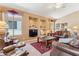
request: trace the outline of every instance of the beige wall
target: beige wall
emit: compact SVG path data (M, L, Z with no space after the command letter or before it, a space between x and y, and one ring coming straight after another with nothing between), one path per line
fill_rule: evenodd
M25 40L30 39L29 34L29 28L30 24L29 20L29 16L35 18L37 18L37 22L33 21L33 23L31 20L31 24L36 24L36 25L38 29L38 37L40 35L40 31L41 27L40 29L41 23L40 21L43 20L47 21L41 25L45 25L46 29L47 30L43 32L48 32L53 29L49 27L53 27L54 26L50 26L50 21L48 20L52 19L53 21L53 18L46 17L38 15L37 15L23 11L22 10L14 9L15 10L21 15L22 15L22 34L17 36L16 37L22 40ZM6 13L8 9L9 10L14 8L4 7L4 11L2 11ZM1 19L2 19L2 15L0 14ZM4 18L6 15L5 13ZM2 5L2 7L3 7L3 6Z
M47 34L48 30L52 30L52 28L50 28L50 20L49 22L50 18L45 17L37 15L36 15L29 13L23 13L22 16L22 35L17 36L19 39L24 40L33 39L29 37L29 29L30 27L29 26L33 25L31 24L35 24L35 25L38 29L38 36L40 36L40 30L41 30L40 26L43 25L41 26L45 25L46 27L46 32ZM32 21L29 20L29 16L34 18L38 18L37 19L36 21L32 20ZM41 20L45 20L45 23L41 24L40 20L41 22Z
M63 17L56 21L58 22L55 23L61 23L65 22L68 23L68 29L72 30L70 31L75 30L79 33L79 11L77 11L73 13ZM73 27L78 27L76 28Z

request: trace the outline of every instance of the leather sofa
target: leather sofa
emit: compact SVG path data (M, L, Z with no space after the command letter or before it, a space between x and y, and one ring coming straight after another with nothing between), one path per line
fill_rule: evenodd
M60 37L61 38L65 38L63 37L64 31L57 31L53 33L48 33L48 36L52 36L57 38L54 40L58 41ZM70 37L71 36L69 31L67 31L67 36Z
M50 56L79 56L79 49L71 46L69 44L65 44L57 42L53 42L53 46L51 52L50 51Z
M48 33L49 36L61 35L63 35L64 31L57 31L53 33Z

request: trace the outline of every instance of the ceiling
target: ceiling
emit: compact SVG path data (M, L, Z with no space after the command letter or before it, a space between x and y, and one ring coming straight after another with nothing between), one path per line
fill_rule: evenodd
M3 3L0 3L0 5L2 5L14 8L20 9L27 12L33 13L39 15L52 17L56 18L60 18L67 15L79 10L79 3L62 3L60 8L56 8L57 4L55 3L5 3L7 4Z

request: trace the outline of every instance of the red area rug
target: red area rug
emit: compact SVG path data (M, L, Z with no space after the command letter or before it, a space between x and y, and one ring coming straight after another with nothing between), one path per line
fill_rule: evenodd
M44 45L46 44L41 44L41 42L37 43L37 42L30 44L42 54L50 50L52 48L48 48Z

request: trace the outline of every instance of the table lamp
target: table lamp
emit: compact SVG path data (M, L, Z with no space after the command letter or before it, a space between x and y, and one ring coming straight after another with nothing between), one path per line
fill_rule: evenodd
M1 20L0 23L0 34L2 34L6 32L8 28L8 25L5 21Z

